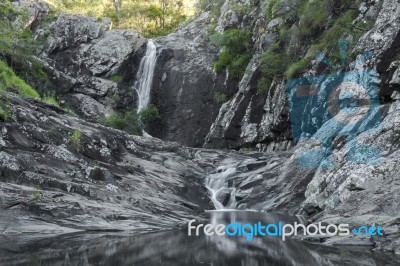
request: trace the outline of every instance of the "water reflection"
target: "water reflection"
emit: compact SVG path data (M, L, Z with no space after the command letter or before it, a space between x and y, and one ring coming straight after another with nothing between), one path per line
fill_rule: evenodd
M365 248L359 249L335 248L288 239L284 242L278 238L266 237L246 241L244 237L200 236L188 236L186 228L172 231L131 236L109 235L99 234L71 235L27 243L19 243L12 240L3 238L0 245L0 265L142 265L150 266L155 265L175 266L186 265L239 266L247 265L251 266L272 265L398 265L397 257L391 254L371 252ZM259 221L266 223L275 223L280 220L287 222L295 222L295 218L252 212L214 212L210 214L210 223L229 223L237 221L243 223L249 223Z

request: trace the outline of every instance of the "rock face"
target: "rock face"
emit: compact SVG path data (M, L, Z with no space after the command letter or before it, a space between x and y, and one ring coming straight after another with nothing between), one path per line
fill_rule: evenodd
M44 18L48 15L49 11L49 7L45 2L41 1L34 1L24 0L15 0L17 1L12 1L13 6L18 9L22 10L26 8L27 8L29 17L28 24L27 26L30 27L34 26L36 22L37 22Z
M305 109L297 111L300 117L309 117L306 123L295 121L302 130L300 141L292 148L288 157L276 157L277 153L268 153L270 157L259 165L260 169L243 175L240 173L241 165L246 166L250 162L244 161L235 165L236 172L227 177L226 188L236 190L237 208L250 208L272 210L289 210L310 216L313 222L348 223L353 225L380 224L385 226L386 238L370 239L376 248L399 253L395 232L398 231L400 212L397 202L399 186L397 178L398 166L398 123L399 111L398 76L400 48L398 39L400 32L398 23L400 4L396 1L387 0L382 3L379 13L376 4L360 5L363 11L358 19L363 19L374 14L375 24L357 43L358 49L369 50L370 54L360 55L346 72L333 74L350 87L349 82L363 85L370 96L375 94L369 90L376 90L376 97L380 99L373 103L360 105L360 114L349 115L348 123L340 125L336 121L343 121L343 113L335 113L331 118L324 106L325 102L310 98L305 101ZM287 134L288 125L280 127L278 125L288 121L287 100L292 98L291 94L279 97L274 95L285 94L283 84L275 84L276 89L266 96L275 101L267 101L264 106L273 112L265 112L259 121L265 121L269 128L263 132L263 122L248 123L251 107L259 95L251 87L251 76L256 74L257 62L254 58L249 67L252 73L241 81L239 92L221 108L220 113L207 138L206 146L222 142L221 146L233 147L248 142L259 141L258 136L268 137L272 132L277 133L275 141L282 137L291 137ZM316 166L306 167L300 163L305 152L315 151L323 146L317 141L323 138L330 139L331 152L323 156L321 161L315 158ZM327 91L332 81L332 75L320 76L314 85L321 91ZM327 244L361 243L356 238L351 240L330 239ZM318 65L315 61L308 74L318 75ZM274 160L280 167L272 167ZM276 131L273 126L282 129ZM273 137L267 141L273 143ZM360 115L367 118L360 120Z
M233 95L237 89L235 82L226 80L224 76L214 74L213 65L218 52L208 45L208 32L211 25L210 13L206 12L188 26L171 35L156 40L159 47L159 52L154 81L152 96L152 101L159 108L161 115L161 121L155 125L149 132L154 136L165 140L176 141L188 146L201 147L208 132L212 122L216 117L221 104L214 98L215 92L223 93L229 97Z
M49 35L43 49L41 57L46 63L46 69L54 89L66 106L71 107L86 118L92 121L96 121L100 118L110 114L118 109L135 108L133 93L131 88L139 62L144 50L146 40L136 32L128 30L111 30L111 20L104 17L100 23L95 18L78 15L68 15L62 14L54 22L44 27ZM42 33L43 29L36 29L37 34ZM116 80L112 80L112 76L121 76Z
M1 123L0 146L0 195L1 215L0 224L3 234L17 234L31 232L47 234L57 234L83 230L134 230L143 231L172 227L198 215L202 210L211 208L206 189L202 185L206 167L201 167L196 161L204 157L201 150L186 149L176 143L168 143L155 139L147 139L139 138L67 115L61 109L33 100L23 100L10 94L6 96L12 113L12 119ZM203 165L212 164L212 160L204 159Z
M262 151L285 150L293 146L291 139L289 117L287 105L287 99L285 91L285 84L281 83L276 83L271 90L266 93L262 93L257 90L257 85L261 75L260 67L261 61L260 57L261 53L269 48L276 41L278 37L276 29L282 22L281 18L274 19L265 27L266 2L241 1L236 3L225 1L221 8L221 14L217 24L216 31L222 32L234 26L252 32L255 53L242 79L239 84L239 88L235 95L226 102L222 107L205 140L204 147L239 149L244 147L255 149ZM247 13L242 10L249 10ZM234 8L237 4L238 8Z

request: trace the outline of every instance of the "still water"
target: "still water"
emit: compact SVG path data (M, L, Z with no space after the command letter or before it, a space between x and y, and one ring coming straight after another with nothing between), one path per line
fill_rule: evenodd
M304 265L308 266L321 265L400 265L400 258L390 253L372 252L370 248L328 247L316 243L312 243L291 239L284 241L277 237L259 237L247 242L244 237L214 236L188 236L187 229L183 228L164 232L141 234L132 236L103 234L83 234L67 235L43 240L29 241L16 241L3 237L0 241L0 265L116 265L173 266L202 266L206 265L217 266L233 266L290 265ZM265 223L275 223L279 221L290 222L296 222L297 218L256 212L213 212L207 214L210 223L231 223L236 221L242 223L251 223L261 221Z

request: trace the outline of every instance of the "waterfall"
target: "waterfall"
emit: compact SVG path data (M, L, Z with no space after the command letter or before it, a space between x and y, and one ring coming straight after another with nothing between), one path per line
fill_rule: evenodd
M148 40L146 52L145 56L142 59L138 71L136 75L136 80L134 84L134 89L138 96L137 112L139 112L149 105L150 101L151 91L153 80L156 63L157 57L157 50L156 46L152 40Z

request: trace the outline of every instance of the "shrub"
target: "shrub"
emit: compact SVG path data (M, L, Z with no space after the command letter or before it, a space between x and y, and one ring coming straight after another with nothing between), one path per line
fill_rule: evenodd
M117 129L122 130L127 126L127 122L123 116L117 114L113 114L113 115L104 118L99 122L102 124L107 127L113 128Z
M100 123L107 127L114 128L120 130L124 130L132 135L142 135L145 128L146 130L149 124L160 118L159 111L155 105L151 104L148 107L144 108L141 112L137 113L135 109L125 112L125 115L116 114L106 117L100 120Z
M35 190L33 193L34 200L39 201L42 199L42 194L40 190L36 189Z
M263 93L267 92L271 85L274 78L282 78L284 74L285 70L287 66L288 58L286 54L280 51L280 46L277 44L271 47L268 51L262 54L261 59L261 68L263 75L259 82L257 86L259 93Z
M154 104L150 104L150 105L142 110L139 114L140 119L142 123L145 127L151 123L155 121L160 118L159 110L158 109Z
M144 126L140 118L140 113L139 115L135 109L134 110L128 111L125 114L125 120L127 123L126 131L130 134L139 136L143 135L143 130Z
M217 61L215 62L214 67L217 74L220 74L226 67L230 65L231 61L231 56L227 50L223 50L220 55Z
M212 38L213 42L222 46L223 46L223 50L214 65L215 70L217 74L221 73L225 69L227 68L231 75L235 78L240 78L244 73L252 57L252 52L248 51L251 43L251 33L249 33L239 29L230 29L225 31L222 37L215 34L213 35L216 36Z
M240 53L246 50L250 46L251 42L251 33L240 29L229 29L224 32L222 40L222 44L226 49L232 53Z
M76 112L75 111L72 107L68 106L65 108L65 111L71 116L77 116Z
M273 78L272 79L267 77L263 77L258 81L257 88L258 92L262 94L264 94L268 92L272 84Z
M23 80L14 73L14 72L4 61L0 60L0 81L2 84L2 86L0 86L0 91L11 90L16 90L17 93L22 96L28 96L36 98L40 98L40 97L39 93L35 90Z
M290 65L285 73L287 78L292 78L300 75L304 72L308 65L308 61L306 59L302 59L297 62Z
M74 130L71 134L69 138L69 141L70 145L77 149L79 149L81 146L81 141L82 135L80 131L76 130Z
M215 92L213 96L214 101L219 102L217 103L222 103L226 101L227 97L225 93L217 92Z
M297 35L303 40L307 40L307 38L316 36L323 29L324 29L329 21L328 15L326 11L323 3L324 1L311 1L307 3L307 4L302 14L299 22Z
M11 111L8 105L9 105L8 102L2 99L0 99L0 120L5 121L9 120L11 117Z
M209 44L217 46L221 46L223 42L223 34L219 33L220 32L216 32L212 34L209 37Z
M123 81L123 77L119 75L114 75L110 77L110 81L111 80L118 83Z
M249 63L250 62L253 55L251 54L241 54L243 55L238 55L233 58L232 61L228 67L229 73L234 77L239 78L243 76Z
M270 0L267 5L266 14L267 20L270 20L274 18L274 11L279 4L280 2L280 0Z
M45 103L57 106L59 106L59 104L57 100L54 92L47 92L43 95L42 99Z

